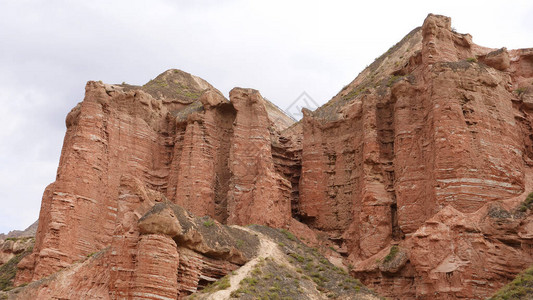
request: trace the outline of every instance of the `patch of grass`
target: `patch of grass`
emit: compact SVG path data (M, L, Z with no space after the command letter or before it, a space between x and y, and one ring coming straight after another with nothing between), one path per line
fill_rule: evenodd
M403 78L405 76L396 75L394 75L390 77L387 82L387 87L390 87Z
M283 229L281 229L281 231L289 240L294 241L296 240L296 236L295 238L294 234L287 230Z
M297 260L298 262L303 263L305 260L305 258L297 253L290 253L289 255Z
M210 219L205 221L204 220L203 225L206 227L210 227L214 225L214 220Z
M525 93L526 92L526 88L518 88L513 91L519 96Z
M252 271L252 275L260 275L262 272L260 268L258 267L254 268Z
M203 289L202 292L211 293L215 292L215 291L228 289L231 285L230 281L228 276L225 276L220 279L210 284Z
M97 253L99 252L93 252L88 254L87 253L87 258L89 258L93 256Z
M522 273L517 276L513 281L502 288L490 299L493 300L498 300L525 299L529 296L533 295L533 266L532 266L526 270Z
M304 268L306 271L310 271L312 270L314 265L313 264L312 262L308 262L305 266Z
M530 193L529 193L525 200L520 204L518 210L522 212L524 212L528 209L532 209L533 203L533 192L532 192Z
M255 285L241 282L239 293L235 293L231 296L239 295L244 299L281 299L288 297L287 299L306 299L304 290L315 289L319 291L322 299L332 294L336 298L352 299L356 293L376 294L365 287L358 281L350 276L347 272L335 266L319 253L318 249L308 247L297 239L292 241L286 231L259 226L253 226L252 229L272 237L277 244L283 243L284 246L282 250L290 264L279 263L273 260L265 260L265 264L261 268L264 274L255 274L251 271L250 277L259 279ZM250 292L252 287L256 288L256 292ZM279 284L280 289L276 288L275 283Z
M476 57L469 57L471 58L467 58L466 61L468 62L472 62L473 63L478 61Z
M389 254L384 258L384 263L390 262L396 256L399 251L399 247L397 245L393 245L390 250Z
M33 246L21 253L17 255L1 266L0 267L0 290L5 291L9 290L13 288L13 281L16 275L18 263L27 255L29 255L33 250Z
M366 87L357 87L359 88L355 88L349 92L349 93L342 97L343 100L348 101L346 100L351 100L355 98L359 95L367 91L369 89Z
M239 284L239 288L231 293L231 298L258 299L299 299L298 297L301 292L299 281L294 279L290 272L291 272L287 265L281 265L272 260L266 260L261 264L257 264L256 267L260 272L252 272L250 276L243 279Z

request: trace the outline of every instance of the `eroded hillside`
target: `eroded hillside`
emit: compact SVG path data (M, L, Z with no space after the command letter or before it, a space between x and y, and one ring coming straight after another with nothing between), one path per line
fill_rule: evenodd
M528 195L533 189L533 104L533 49L490 49L474 44L470 35L454 32L449 17L429 15L422 25L392 47L321 108L313 112L304 109L304 118L297 124L255 90L239 88L232 89L228 100L205 80L178 70L168 70L143 86L111 85L91 81L86 85L86 98L67 115L67 128L57 178L44 193L34 251L19 263L15 284L30 284L9 294L17 298L54 297L73 299L81 295L104 299L130 298L175 299L187 296L216 299L232 297L251 298L270 293L293 298L372 298L376 295L344 273L343 269L379 294L394 299L485 299L532 263L533 215ZM284 233L262 226L240 227L222 226L251 224L283 229ZM317 250L313 251L290 238L294 235ZM282 289L289 283L294 289Z

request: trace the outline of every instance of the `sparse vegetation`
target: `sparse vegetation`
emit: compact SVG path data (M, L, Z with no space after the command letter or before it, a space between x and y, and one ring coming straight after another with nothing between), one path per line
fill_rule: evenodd
M387 87L390 87L403 78L403 77L404 76L394 75L390 77L387 82Z
M385 257L383 261L384 261L384 263L390 262L396 256L399 251L399 247L397 245L393 245L390 250L389 254L386 256Z
M34 250L32 246L21 253L17 255L10 260L6 263L0 266L0 290L5 291L9 290L13 288L13 281L16 275L17 269L17 265L25 256L29 254Z
M25 242L29 240L33 240L36 238L32 237L9 237L4 240L6 241L20 241Z
M214 225L214 221L215 220L209 219L205 221L204 220L203 225L206 227L210 227Z
M350 91L349 93L342 97L345 101L354 99L355 98L359 95L367 91L368 89L365 87L358 87L360 88L356 88Z
M306 259L302 256L296 253L290 253L289 255L294 258L299 262L304 262L305 260Z
M532 266L526 270L522 273L517 276L512 282L502 288L490 299L493 300L499 300L528 299L530 299L526 297L533 295L533 266Z
M155 78L150 80L149 82L142 86L142 89L156 98L163 96L167 98L179 99L190 103L199 98L202 92L198 87L194 87L194 85L189 85L188 81L192 80L186 74L180 75L180 70L174 70L169 73L164 73Z
M471 62L473 63L478 61L476 57L469 57L471 58L467 58L466 61Z
M355 279L349 276L347 272L340 268L335 266L320 254L318 249L309 247L302 243L291 233L286 230L280 230L258 225L250 225L251 229L268 236L277 244L286 255L286 259L291 263L284 262L278 257L259 257L255 265L239 283L238 288L231 292L230 297L242 299L307 299L310 291L314 293L320 292L322 298L326 297L334 299L351 297L358 293L369 294L375 294ZM230 287L229 279L226 277L212 284L197 293L189 298L204 298L201 293L211 293ZM230 274L235 275L235 271Z
M513 91L519 96L525 93L526 92L526 88L525 88L521 87L523 88L518 88Z
M271 260L264 260L256 265L251 274L253 276L242 279L239 285L239 288L231 293L231 297L241 297L245 299L296 299L303 291L301 288L299 279L295 278L289 273L291 272L287 265L281 265Z
M518 211L524 212L528 210L528 209L532 209L533 203L533 192L532 192L530 193L529 193L525 200L521 203L518 209L520 210Z
M289 231L284 229L281 229L281 231L289 240L294 241L296 240L295 236Z
M225 276L220 279L210 284L203 289L203 292L210 293L220 290L223 290L228 288L231 287L231 284L228 276Z

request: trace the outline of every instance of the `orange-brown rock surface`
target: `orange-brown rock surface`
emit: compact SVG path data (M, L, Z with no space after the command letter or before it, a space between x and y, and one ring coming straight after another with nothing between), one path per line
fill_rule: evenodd
M327 104L315 111L304 113L303 126L302 169L299 204L302 216L314 228L326 233L332 245L354 266L352 273L387 297L403 299L457 298L480 299L490 296L495 290L533 262L531 231L531 210L517 213L517 206L531 190L531 116L526 101L533 80L532 61L528 56L529 50L509 51L483 48L473 44L471 36L453 32L448 17L429 15L421 29L415 30L381 57ZM392 249L391 244L401 249L397 265L388 266L390 257L383 262ZM504 217L494 217L493 210L501 211Z
M533 50L488 49L474 44L470 35L453 32L449 17L429 15L422 25L381 56L326 104L313 112L305 110L303 119L296 124L253 89L234 88L228 100L206 81L179 70L168 70L142 87L88 82L85 99L67 115L67 130L56 180L44 192L34 253L20 261L16 284L37 281L18 294L23 299L52 297L74 299L82 295L105 299L137 298L154 299L174 299L189 295L251 260L252 254L240 249L244 241L253 240L246 232L219 224L247 225L252 223L288 229L309 244L317 246L333 261L350 267L351 274L390 299L485 299L533 262L533 206L528 202L521 204L533 187Z
M165 200L160 201L148 190L133 183L128 191L131 203L138 206L133 212L138 212L144 204L150 203L155 204L140 218L131 217L127 232L115 232L111 245L72 264L64 269L31 284L27 288L17 292L17 298L26 299L80 299L86 297L92 299L180 299L201 289L244 264L255 256L258 250L259 240L257 236L244 230L225 226L207 217L197 218L184 209ZM133 193L149 194L145 199Z
M0 266L6 263L18 254L33 246L34 242L34 237L24 237L22 238L8 238L5 240L0 240Z
M112 243L116 234L135 235L131 223L154 204L141 200L149 196L135 189L127 193L122 190L124 181L136 182L136 186L147 186L150 193L158 193L159 198L167 197L170 201L183 206L197 215L210 215L224 223L229 217L237 224L268 223L278 227L287 224L290 217L289 204L281 197L287 188L282 178L274 172L270 150L269 120L264 101L257 91L236 89L235 103L227 100L201 79L177 70L169 70L154 80L164 88L178 82L177 86L189 85L185 93L200 98L187 103L181 99L155 99L145 91L154 92L148 88L134 88L130 86L111 86L95 82L87 83L85 99L67 115L67 131L56 181L47 188L44 195L34 254L23 262L18 282L39 279L67 266L90 253L101 250ZM259 210L249 213L249 204L254 202L262 209L273 209L269 215ZM260 155L255 155L258 147L265 151ZM238 172L248 172L247 177ZM253 166L263 163L259 169ZM250 134L255 139L246 139ZM229 163L230 156L235 158Z

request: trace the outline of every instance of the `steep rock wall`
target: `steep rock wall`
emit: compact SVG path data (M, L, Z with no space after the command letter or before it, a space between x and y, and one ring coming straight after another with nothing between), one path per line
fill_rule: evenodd
M520 269L524 269L533 261L528 230L529 217L523 216L510 227L516 241L509 247L490 237L490 227L482 226L476 230L479 243L468 240L469 230L453 225L445 216L459 223L477 222L473 216L487 215L481 212L502 201L508 201L514 207L531 191L530 174L531 125L527 101L530 89L531 79L529 52L487 49L473 44L470 36L452 32L449 17L429 15L420 30L389 50L391 54L368 68L374 72L357 79L318 111L304 114L303 129L302 172L300 182L300 206L306 223L328 238L321 243L332 246L354 266L354 273L385 296L393 298L482 298L488 296ZM384 259L392 245L400 245L404 258L394 271L380 265L375 261ZM475 257L506 260L487 268L483 268L483 260ZM446 225L432 227L439 215ZM470 253L458 263L457 251ZM427 239L442 240L442 244L433 246ZM412 44L419 33L421 41L417 46ZM386 61L401 61L391 67ZM516 208L508 208L507 214L512 214ZM519 238L517 232L527 232ZM420 49L413 52L410 46ZM497 249L489 254L487 249Z
M45 297L79 297L81 292L106 299L136 296L150 298L175 298L192 294L246 262L249 257L235 247L239 239L229 238L222 247L204 242L204 229L218 223L246 225L253 223L285 228L319 248L381 294L394 299L485 298L533 261L531 203L520 204L533 189L533 50L488 49L474 44L470 35L453 32L449 17L429 15L421 28L417 28L368 67L326 104L313 112L305 111L303 120L292 127L284 114L253 89L234 88L228 101L208 83L183 71L168 70L142 87L88 82L84 101L67 115L67 130L57 178L44 192L34 253L20 262L16 284L37 280L71 266L75 275L60 287L52 275L49 289L38 288L32 292ZM173 202L197 215L213 217L195 221L180 209L161 208ZM81 268L74 263L99 250L98 259L86 261ZM161 252L160 261L147 254ZM94 279L84 284L82 274ZM74 292L64 286L80 286ZM149 282L152 277L159 278L157 283ZM176 223L175 216L186 216Z
M257 91L249 89L233 89L231 97L233 101L228 101L215 89L200 90L205 84L194 87L199 96L187 106L180 100L156 99L140 88L107 85L97 82L88 82L86 89L86 98L67 115L67 129L56 181L47 188L44 194L36 243L34 253L21 262L17 280L18 284L42 278L110 245L121 244L120 249L131 249L137 245L138 233L133 224L153 203L142 202L150 195L141 195L137 189L126 193L121 189L124 181L136 181L135 186L142 186L158 194L158 201L165 199L183 206L199 216L208 215L223 223L244 224L254 223L280 227L290 225L290 200L291 184L275 171L270 147L269 115L265 107L266 102ZM163 77L172 82L171 74L178 74L181 81L184 72L166 71ZM124 250L125 263L132 261L131 251ZM132 274L118 275L112 272L111 276L127 276L122 282L132 281ZM123 270L132 270L132 266L125 266Z

